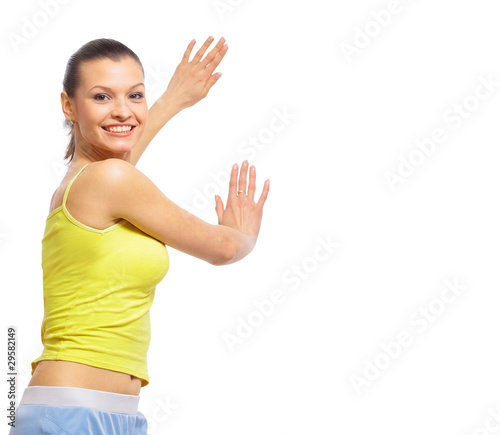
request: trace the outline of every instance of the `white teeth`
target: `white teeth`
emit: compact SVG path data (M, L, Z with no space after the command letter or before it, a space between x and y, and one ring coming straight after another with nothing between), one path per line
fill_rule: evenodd
M132 128L132 126L120 126L118 127L115 126L111 127L104 127L107 131L114 132L127 132L131 130Z

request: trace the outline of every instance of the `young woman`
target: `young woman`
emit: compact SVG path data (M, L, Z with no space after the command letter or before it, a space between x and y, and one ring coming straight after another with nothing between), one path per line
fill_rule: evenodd
M189 58L195 41L191 41L165 92L148 112L145 96L145 76L140 60L128 47L114 40L102 39L90 41L73 54L67 65L61 96L62 111L72 130L66 157L70 159L68 171L52 198L42 243L42 259L44 294L44 317L42 325L43 354L32 362L32 377L17 408L15 426L9 434L121 434L147 434L147 419L138 409L140 388L149 383L146 356L150 341L149 311L157 285L168 272L169 260L165 244L215 265L229 264L245 258L254 247L259 233L264 205L269 191L269 179L265 182L259 201L255 203L256 169L244 160L239 175L237 163L232 170L226 207L218 195L214 201L219 225L209 224L174 204L135 165L153 137L171 117L205 97L220 75L213 72L228 50L223 39L202 59L213 38L209 38L189 62Z

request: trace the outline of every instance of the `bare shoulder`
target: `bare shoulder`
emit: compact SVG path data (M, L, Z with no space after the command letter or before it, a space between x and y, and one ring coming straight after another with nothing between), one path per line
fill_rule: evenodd
M130 191L132 187L137 185L140 180L144 181L147 177L133 165L123 160L116 158L110 158L108 159L92 163L86 167L84 172L89 173L86 182L86 186L89 190L97 192L111 207L113 199L119 199L121 194L125 194Z
M67 198L66 206L71 215L77 220L90 227L98 229L105 229L118 222L120 218L115 217L113 211L115 207L114 203L119 195L119 189L123 186L134 182L134 174L141 173L134 166L120 159L110 159L102 161L89 163L80 175L74 181ZM66 185L76 174L74 171L67 180ZM61 189L60 197L63 192ZM60 200L62 203L62 196Z
M105 185L119 181L122 181L127 178L133 178L142 173L133 165L121 159L115 158L111 158L91 163L85 170L93 173L93 177L90 177L102 186L102 183L108 181Z
M132 164L124 160L113 158L92 163L90 170L93 174L89 178L89 188L98 190L105 199L111 208L115 208L115 213L119 213L119 206L126 199L132 200L133 199L137 200L139 196L154 193L161 193L157 186L143 173ZM117 218L124 217L116 215Z
M144 174L133 165L126 161L116 158L110 158L105 160L94 162L87 166L84 171L87 175L85 182L85 189L89 192L95 192L99 197L99 202L104 213L113 219L128 218L120 212L127 210L133 205L133 199L149 190L158 189Z

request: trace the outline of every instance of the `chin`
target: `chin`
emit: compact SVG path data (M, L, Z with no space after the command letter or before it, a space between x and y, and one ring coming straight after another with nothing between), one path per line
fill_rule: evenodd
M118 145L111 146L108 144L97 143L99 144L94 144L93 146L102 153L109 154L109 153L116 154L125 154L131 151L134 147L136 143L130 144L123 144L122 146Z
M108 149L114 153L119 154L125 154L129 152L134 148L135 144L131 145L129 145L121 147L115 147Z

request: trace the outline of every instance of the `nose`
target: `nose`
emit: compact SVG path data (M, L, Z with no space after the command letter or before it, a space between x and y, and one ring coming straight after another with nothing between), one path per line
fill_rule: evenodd
M131 111L129 105L129 104L126 98L118 98L114 100L114 103L111 112L111 116L115 118L122 119L126 119L130 117L131 115Z

